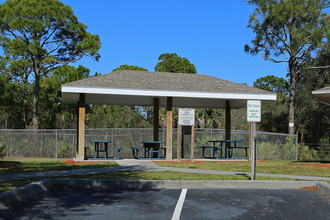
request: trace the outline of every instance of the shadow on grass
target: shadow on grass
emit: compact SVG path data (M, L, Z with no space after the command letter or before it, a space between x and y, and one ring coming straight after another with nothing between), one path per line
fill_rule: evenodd
M27 163L8 161L0 161L0 164L5 164L9 166L5 167L1 167L0 165L0 174L20 173L31 172L55 171L69 170L82 169L98 168L107 167L112 167L117 166L116 164L106 163L102 163L80 164L65 164L61 162L39 162Z

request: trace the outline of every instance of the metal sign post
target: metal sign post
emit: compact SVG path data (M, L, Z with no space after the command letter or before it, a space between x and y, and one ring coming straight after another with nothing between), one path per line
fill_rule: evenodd
M251 135L252 139L251 137L251 180L256 180L256 123L254 122L252 122Z
M248 100L247 103L247 121L252 123L250 124L252 124L250 132L251 132L251 140L250 138L251 144L250 142L251 150L251 180L255 180L256 178L256 122L260 122L261 120L261 101L259 100Z

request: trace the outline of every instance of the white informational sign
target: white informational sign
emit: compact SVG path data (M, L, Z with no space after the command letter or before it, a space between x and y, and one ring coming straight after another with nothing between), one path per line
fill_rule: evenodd
M247 103L247 121L250 122L260 122L261 120L261 101L259 100L248 100Z
M194 126L195 122L195 109L189 109L183 108L179 108L179 117L178 122L179 120L179 125L186 126Z

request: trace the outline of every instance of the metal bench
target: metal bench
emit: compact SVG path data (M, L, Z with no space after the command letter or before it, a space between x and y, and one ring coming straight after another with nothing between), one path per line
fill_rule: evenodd
M217 159L222 158L222 147L218 146L201 146L199 147L203 149L203 157L206 158L210 159L211 158L215 158ZM209 157L205 156L205 149L213 149L213 157ZM218 155L218 150L220 150L220 158Z
M228 156L229 154L231 158L233 156L231 155L230 154L230 153L233 154L232 153L234 149L234 158L237 159L246 159L247 157L247 149L250 147L246 146L235 147L237 146L233 147L228 147L227 150L227 154ZM237 158L237 154L236 149L244 149L245 151L245 158Z
M101 157L105 160L116 160L120 158L120 155L122 147L115 147L115 148L118 152L118 153L117 157L108 157L109 151L109 149L108 144L112 142L110 141L106 141L90 140L89 142L93 144L94 144L94 157L88 157L87 154L87 147L85 147L85 159L95 159L93 160L102 159L99 157L99 153L102 152L104 153L104 157Z

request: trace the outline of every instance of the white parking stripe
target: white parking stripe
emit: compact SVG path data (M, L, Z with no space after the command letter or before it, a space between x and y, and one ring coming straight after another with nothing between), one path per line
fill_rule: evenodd
M182 191L180 195L179 199L176 205L173 215L171 220L179 220L180 218L181 213L184 201L186 196L187 190L188 189L182 189Z

